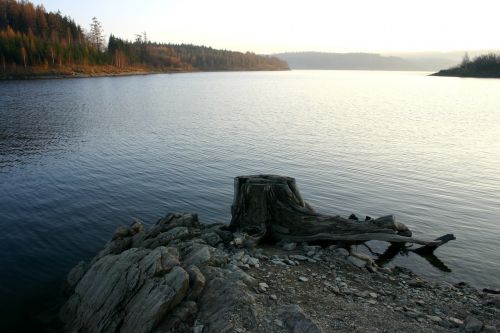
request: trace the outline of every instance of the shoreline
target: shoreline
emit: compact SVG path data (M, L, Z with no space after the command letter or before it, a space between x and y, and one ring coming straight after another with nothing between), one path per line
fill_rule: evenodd
M220 69L216 70L200 70L196 69L156 71L140 70L136 71L132 70L131 71L115 72L110 73L105 71L93 73L82 73L76 72L68 73L38 74L29 74L23 73L17 74L8 73L10 74L4 74L0 73L0 81L13 81L20 80L18 81L31 80L46 80L69 79L88 78L111 77L142 76L140 75L170 74L192 73L209 72L246 72L289 71L292 69L245 69L230 69L224 70Z
M228 230L225 224L201 224L195 214L174 214L165 216L147 230L137 219L128 227L119 227L105 247L88 263L81 262L71 270L65 283L64 293L68 298L60 313L65 331L85 330L90 331L100 330L115 331L120 323L119 330L141 332L324 332L371 332L375 330L390 332L412 331L425 332L496 332L500 324L500 295L482 292L464 283L451 284L443 281L430 281L405 268L374 267L344 248L289 242L259 245L252 247L245 246L245 236Z
M441 71L434 73L430 74L429 76L451 77L466 78L473 78L492 79L500 79L500 73L464 73L456 72L452 70L441 70Z

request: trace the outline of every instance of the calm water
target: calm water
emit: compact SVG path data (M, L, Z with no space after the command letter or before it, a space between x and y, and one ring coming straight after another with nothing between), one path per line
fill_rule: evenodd
M90 258L100 249L116 227L138 217L149 224L170 211L198 212L203 222L229 221L234 175L272 172L296 177L303 196L322 212L376 216L394 213L420 236L431 238L453 231L458 239L439 249L436 254L453 272L443 273L418 256L398 257L393 263L414 267L427 276L469 281L479 287L500 287L499 243L500 233L500 80L429 77L424 72L294 71L290 72L206 73L0 83L0 313L5 324L58 305L63 276L79 260Z

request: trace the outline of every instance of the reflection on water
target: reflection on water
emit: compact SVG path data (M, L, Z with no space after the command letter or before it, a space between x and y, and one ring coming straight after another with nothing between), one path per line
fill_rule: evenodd
M234 175L259 173L283 174L295 177L305 199L322 212L379 216L394 213L420 237L434 238L452 231L458 239L439 249L436 254L452 273L442 272L411 251L405 256L395 256L393 263L415 267L426 276L469 281L479 286L500 287L497 277L500 273L498 247L500 211L500 139L500 80L490 80L429 77L422 73L327 71L294 71L278 73L204 73L131 77L19 82L0 82L0 293L0 312L4 322L57 303L58 292L63 276L77 261L91 257L103 244L117 226L139 216L148 224L170 211L198 212L203 222L229 221ZM380 254L386 247L376 249Z

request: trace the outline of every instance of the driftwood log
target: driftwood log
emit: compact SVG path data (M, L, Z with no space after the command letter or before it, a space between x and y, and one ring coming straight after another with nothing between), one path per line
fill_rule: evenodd
M411 232L407 226L397 221L392 215L361 221L330 215L326 215L315 212L313 208L304 201L298 189L294 178L274 175L236 176L234 183L234 200L231 208L232 218L229 229L243 233L249 243L254 244L265 238L295 242L308 241L328 241L332 243L355 244L372 240L386 241L392 243L412 243L424 245L418 249L423 253L432 253L435 249L451 240L455 239L453 235L449 234L433 240L424 240L413 237Z

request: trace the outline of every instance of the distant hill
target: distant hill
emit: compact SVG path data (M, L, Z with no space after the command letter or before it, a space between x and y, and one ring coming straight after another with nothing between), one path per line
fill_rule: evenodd
M281 53L272 55L279 58L287 62L291 69L314 69L337 70L402 70L435 71L445 67L449 67L457 63L451 59L445 58L425 57L421 58L415 57L409 58L405 58L397 56L388 56L370 53L335 53L313 52L295 52L291 53Z
M481 55L477 57L472 60L466 55L462 61L460 65L447 69L441 70L438 72L431 75L438 76L469 77L488 78L500 78L500 54L491 53L486 55Z

